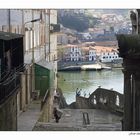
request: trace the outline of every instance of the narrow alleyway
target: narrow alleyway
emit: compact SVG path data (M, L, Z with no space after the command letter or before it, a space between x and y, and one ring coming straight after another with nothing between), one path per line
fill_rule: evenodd
M21 113L18 117L18 131L32 131L33 128L38 120L41 113L40 110L40 101L33 101L29 106L26 111Z

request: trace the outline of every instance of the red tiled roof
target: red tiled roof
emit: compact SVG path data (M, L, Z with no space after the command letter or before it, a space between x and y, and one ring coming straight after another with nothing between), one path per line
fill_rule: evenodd
M95 49L97 53L104 52L113 52L113 51L117 52L117 48L111 47L107 47L99 46L95 46L94 49Z

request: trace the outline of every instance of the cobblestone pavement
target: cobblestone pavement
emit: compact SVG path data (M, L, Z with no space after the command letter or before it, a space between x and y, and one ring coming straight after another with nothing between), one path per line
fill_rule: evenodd
M40 110L40 101L33 101L29 106L25 112L20 113L20 115L18 117L18 131L32 131L33 128L38 120L41 113Z
M49 123L37 122L37 123L33 130L36 131L121 131L121 121L120 123L121 117L114 115L116 114L110 114L112 113L103 110L91 109L63 109L63 114L59 122L60 123L55 123L55 121L53 118ZM87 112L89 117L89 124L85 124L83 120L83 113L86 112Z

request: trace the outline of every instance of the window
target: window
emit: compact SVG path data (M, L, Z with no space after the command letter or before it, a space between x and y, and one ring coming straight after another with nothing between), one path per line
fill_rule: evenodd
M72 51L74 51L74 48L72 48Z
M118 94L116 97L116 105L119 106L120 102Z

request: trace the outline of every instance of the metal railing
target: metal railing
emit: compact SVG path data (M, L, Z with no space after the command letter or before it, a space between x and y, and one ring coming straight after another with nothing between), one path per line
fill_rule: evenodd
M48 89L45 94L44 98L43 99L41 102L41 109L42 111L43 107L47 100L48 99L50 90Z

